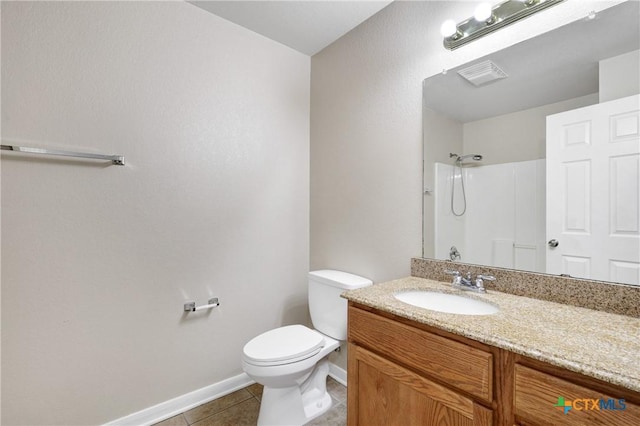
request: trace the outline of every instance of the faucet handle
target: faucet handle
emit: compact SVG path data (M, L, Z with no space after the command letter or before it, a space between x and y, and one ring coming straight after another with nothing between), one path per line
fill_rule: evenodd
M485 280L490 281L495 281L496 279L495 277L490 275L486 275L478 274L477 277L477 279Z
M459 271L451 270L444 270L445 273L453 276L452 284L455 286L456 285L460 285L462 281L462 277Z
M495 276L478 274L476 277L475 284L477 291L481 292L485 292L484 283L485 280L490 281L494 281L496 280Z

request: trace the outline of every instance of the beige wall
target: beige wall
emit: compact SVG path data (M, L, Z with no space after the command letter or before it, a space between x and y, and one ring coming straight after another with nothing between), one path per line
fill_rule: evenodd
M447 17L462 21L473 14L473 5L466 1L401 1L397 0L330 46L312 57L311 94L311 267L341 269L368 277L377 282L410 275L409 259L422 253L422 131L422 83L423 79L583 17L593 10L599 11L622 1L600 2L569 0L454 51L444 50L439 30L441 24ZM344 352L335 362L344 365Z
M604 102L640 93L640 51L636 50L604 60L599 62L599 74L600 102Z
M126 155L126 168L95 162L2 154L2 425L101 424L242 373L239 357L244 343L261 332L279 325L307 321L309 162L309 98L310 58L183 2L2 2L2 138L35 146ZM210 296L220 297L221 307L208 313L183 314L183 303L190 298L203 305Z
M464 154L483 154L483 165L497 164L533 160L546 158L546 116L598 103L598 93L577 98L490 118L467 123L464 124Z

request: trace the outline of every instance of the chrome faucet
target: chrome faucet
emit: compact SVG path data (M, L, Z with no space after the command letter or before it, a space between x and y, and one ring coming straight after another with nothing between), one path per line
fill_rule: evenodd
M459 271L451 270L444 270L445 273L453 276L452 282L452 286L459 289L464 290L484 293L486 291L484 287L484 281L495 281L495 277L488 275L478 274L473 281L471 272L467 272L464 277Z

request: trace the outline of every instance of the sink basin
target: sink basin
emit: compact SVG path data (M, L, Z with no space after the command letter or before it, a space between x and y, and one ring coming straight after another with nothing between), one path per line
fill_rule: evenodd
M397 293L393 296L400 301L418 307L439 312L466 315L488 315L493 314L499 311L497 307L491 304L478 300L459 295L442 293L422 290L413 290Z

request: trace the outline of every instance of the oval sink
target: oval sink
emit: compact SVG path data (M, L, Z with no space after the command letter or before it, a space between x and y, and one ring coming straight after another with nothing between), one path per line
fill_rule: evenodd
M499 311L497 307L491 304L478 300L462 296L451 294L420 290L413 290L398 293L393 296L398 300L414 306L439 312L466 315L488 315L493 314Z

